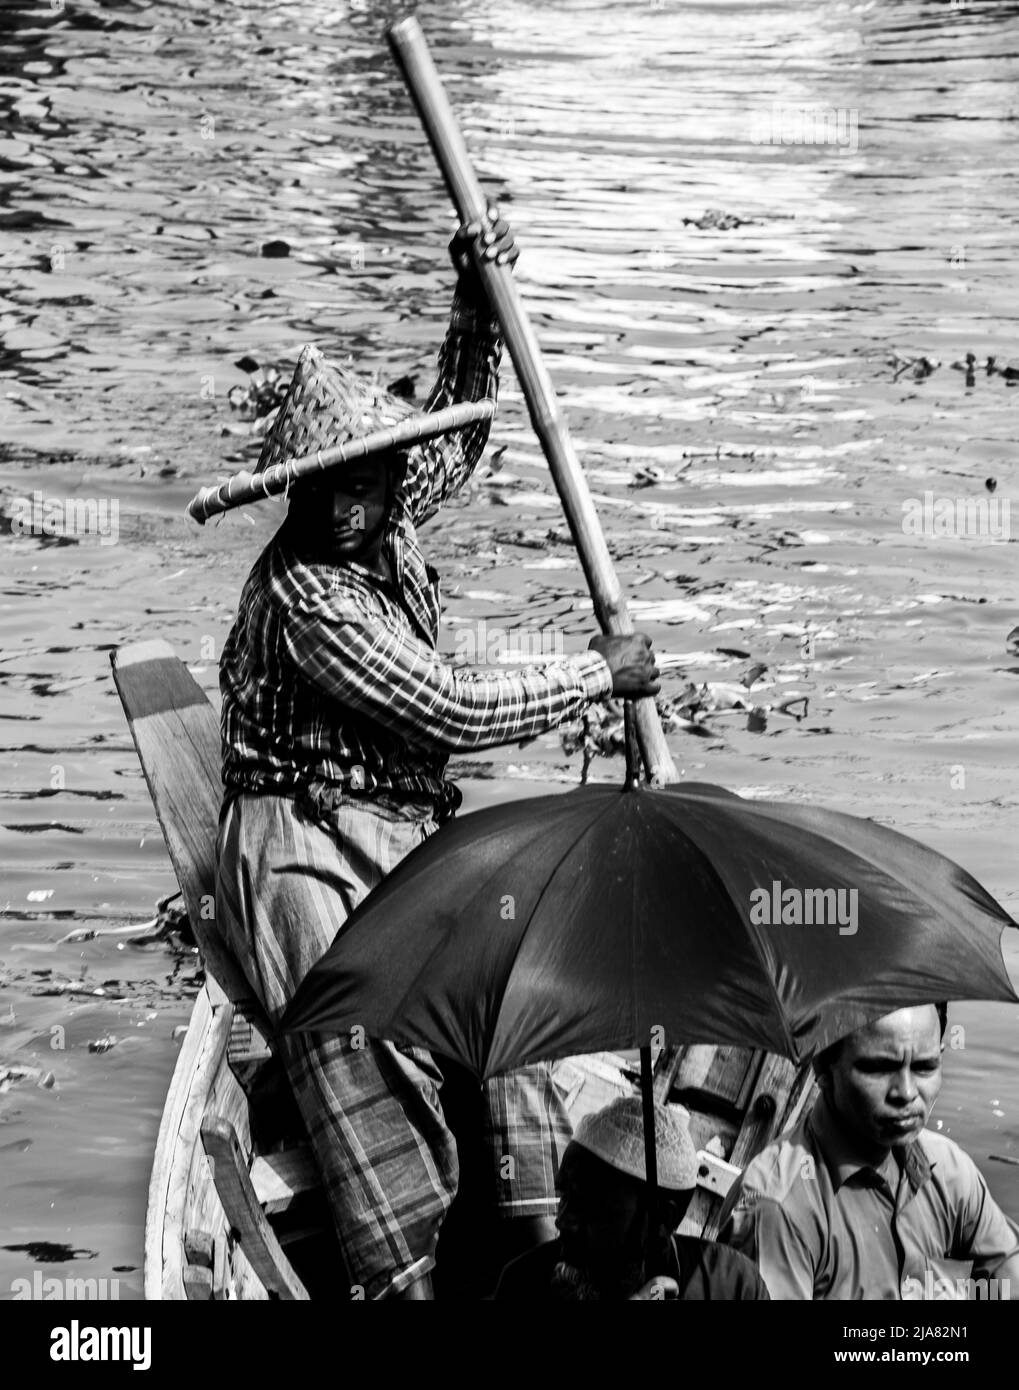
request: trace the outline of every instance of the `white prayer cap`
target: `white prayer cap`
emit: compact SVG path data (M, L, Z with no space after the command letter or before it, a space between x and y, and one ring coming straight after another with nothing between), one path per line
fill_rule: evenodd
M601 1111L582 1117L572 1140L615 1169L646 1182L643 1111L640 1095L617 1098ZM656 1102L654 1106L659 1188L669 1191L685 1191L695 1187L698 1161L686 1122L677 1111Z

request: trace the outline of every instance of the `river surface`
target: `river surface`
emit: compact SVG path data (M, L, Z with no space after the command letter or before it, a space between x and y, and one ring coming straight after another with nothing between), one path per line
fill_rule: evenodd
M875 817L953 856L1018 916L1019 663L1016 555L1009 550L1019 392L998 369L1019 353L1016 250L1019 6L1010 2L611 0L433 0L418 9L483 179L512 218L522 250L518 272L639 624L655 638L669 695L687 714L669 738L683 775ZM32 1273L118 1279L120 1297L140 1296L144 1194L161 1105L194 989L194 960L113 935L63 939L143 923L174 881L108 669L111 649L150 636L168 640L217 702L217 660L248 568L282 516L276 503L245 509L201 530L182 515L196 488L254 460L259 443L227 395L248 382L241 357L289 370L305 341L425 394L449 304L451 215L429 151L380 35L397 10L382 3L264 0L216 4L57 0L0 11L0 560L0 1070L29 1069L0 1086L0 1299ZM593 633L590 601L509 366L489 457L470 492L423 533L447 595L447 650L467 631L483 657L499 658L507 630L547 628L574 650ZM1005 1209L1019 1216L1017 1006L960 1004L935 1122L970 1149ZM577 781L581 762L555 736L457 762L469 806ZM20 534L11 519L34 495L118 503L115 535ZM934 534L933 506L963 518L953 534ZM619 757L594 761L592 777L620 777Z

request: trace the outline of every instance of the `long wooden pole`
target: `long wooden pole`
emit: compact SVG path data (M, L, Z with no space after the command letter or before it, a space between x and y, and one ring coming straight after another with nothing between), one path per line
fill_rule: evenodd
M645 1250L647 1275L663 1272L652 1267L658 1251L658 1194L657 1139L654 1106L654 1072L651 1045L640 1047L641 1090L645 1161L645 1182L647 1213L647 1233Z
M532 424L542 444L583 567L599 623L606 633L629 634L633 627L580 462L574 448L539 347L510 268L475 255L475 265L498 319L527 403ZM390 47L414 101L461 223L488 222L488 203L473 170L463 138L417 20L409 16L387 30ZM634 713L642 756L652 785L679 780L653 699L636 700Z

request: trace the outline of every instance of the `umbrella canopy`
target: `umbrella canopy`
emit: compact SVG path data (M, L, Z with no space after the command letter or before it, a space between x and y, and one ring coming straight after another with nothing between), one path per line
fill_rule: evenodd
M491 808L457 819L408 856L351 918L300 987L282 1022L283 1028L345 1031L359 1025L369 1035L422 1046L463 1063L482 1079L533 1061L596 1051L646 1046L655 1028L660 1043L701 1042L759 1047L800 1061L863 1024L900 1007L943 999L977 998L1015 1001L999 948L1002 928L1017 925L966 871L929 848L867 820L819 808L743 799L718 787L691 783L661 789L590 787Z

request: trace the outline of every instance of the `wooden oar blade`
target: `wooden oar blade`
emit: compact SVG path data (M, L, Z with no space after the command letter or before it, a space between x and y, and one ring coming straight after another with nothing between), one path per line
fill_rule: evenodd
M161 829L206 968L226 995L266 1037L271 1036L271 1027L240 968L222 944L215 926L215 848L222 795L219 719L203 690L166 642L155 639L127 646L111 654L113 675Z

